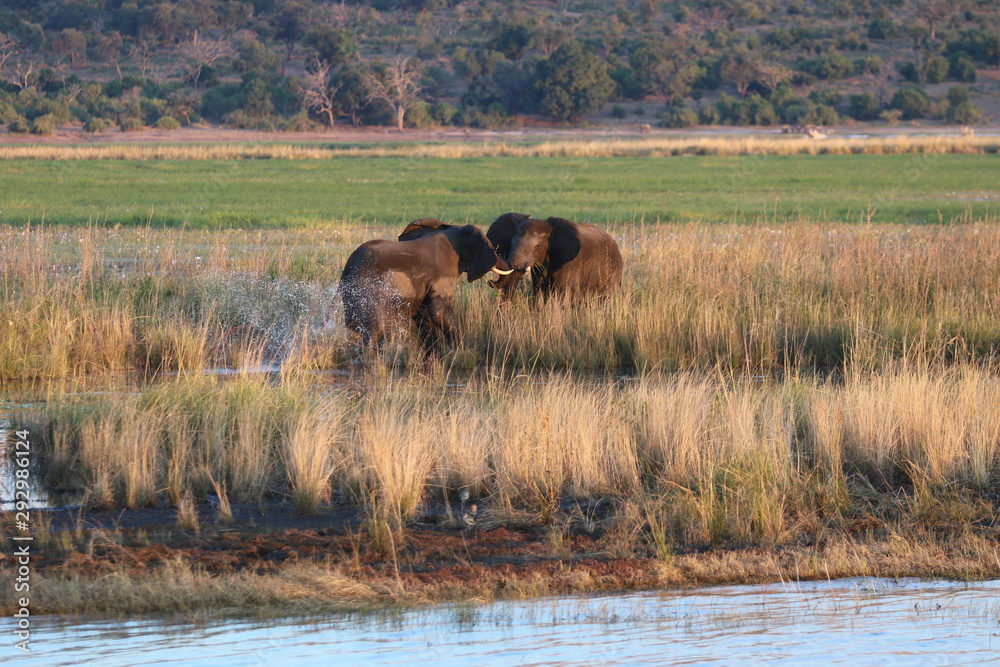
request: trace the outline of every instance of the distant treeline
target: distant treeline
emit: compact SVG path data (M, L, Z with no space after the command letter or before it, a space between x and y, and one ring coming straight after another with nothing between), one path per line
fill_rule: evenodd
M92 132L153 126L168 130L200 121L243 128L297 130L340 123L418 127L453 125L492 128L519 124L529 117L576 123L596 116L676 127L704 124L777 125L830 125L847 118L863 121L933 118L966 125L983 120L983 110L975 104L976 69L1000 67L1000 7L990 0L757 0L674 0L459 2L452 0L377 0L369 2L325 2L317 0L80 0L37 2L5 0L0 1L0 124L11 132L51 133L59 125L76 121ZM925 85L953 82L946 94L929 95Z

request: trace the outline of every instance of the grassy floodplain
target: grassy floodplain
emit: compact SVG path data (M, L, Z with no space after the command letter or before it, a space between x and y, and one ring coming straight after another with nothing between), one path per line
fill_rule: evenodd
M879 154L854 153L851 140L813 140L745 139L743 149L727 152L721 139L682 142L594 142L582 148L573 144L507 145L377 146L351 149L334 146L107 146L5 147L0 164L0 223L20 225L25 223L178 226L219 229L403 223L422 216L487 224L501 212L516 210L609 224L639 222L695 222L860 221L916 224L986 216L995 209L998 140L947 138L875 140L861 149ZM827 151L829 155L801 154L806 151ZM61 155L94 159L56 159Z
M419 157L413 177L398 174L414 157L231 161L5 161L3 175L2 210L21 201L22 217L0 234L0 373L6 393L28 404L4 411L38 441L38 479L82 496L82 514L67 525L40 513L38 612L194 611L223 608L302 612L388 603L713 582L871 575L995 576L1000 455L1000 291L1000 229L988 206L997 196L993 155L893 155L606 157ZM503 311L482 283L460 287L461 345L439 359L422 359L404 337L359 369L342 326L335 285L346 255L366 238L391 238L406 220L426 215L480 222L542 200L542 211L606 222L622 245L627 267L623 290L606 303L577 308L519 300ZM242 506L330 518L327 532L254 527L239 519ZM201 218L173 200L221 170L222 182ZM169 513L169 523L141 526L99 518L128 509ZM119 200L154 211L150 226L80 226L81 222L129 223ZM161 229L156 223L217 227L219 210L263 229ZM478 506L475 529L463 531L457 493L465 486ZM264 544L296 543L296 559L276 563L260 555ZM567 170L578 169L554 195L538 188L539 176ZM797 205L765 212L764 188ZM671 184L694 213L680 215L661 183ZM25 226L41 207L58 226ZM326 214L328 187L348 213ZM736 201L759 203L745 215L727 210ZM280 371L260 374L264 362L280 363ZM444 211L421 204L435 194Z

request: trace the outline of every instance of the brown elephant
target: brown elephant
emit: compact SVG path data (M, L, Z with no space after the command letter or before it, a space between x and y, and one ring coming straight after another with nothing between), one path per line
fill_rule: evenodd
M588 223L578 223L555 217L542 220L518 213L508 213L496 218L486 235L513 272L490 284L501 291L503 300L511 298L525 272L531 271L533 297L565 296L574 301L589 297L610 294L620 286L623 272L623 260L617 243L610 234Z
M424 349L432 349L440 342L455 343L460 337L454 310L455 291L461 274L466 272L469 283L477 280L496 266L498 259L490 242L480 230L473 226L450 226L435 220L443 226L401 241L374 240L364 243L350 255L341 276L339 289L344 305L345 326L359 336L363 346L378 345L394 330L404 329L411 320L416 323Z

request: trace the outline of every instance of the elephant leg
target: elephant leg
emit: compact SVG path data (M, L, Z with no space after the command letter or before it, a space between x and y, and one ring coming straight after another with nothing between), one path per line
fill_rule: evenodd
M437 329L430 312L430 296L420 305L413 319L417 327L420 341L422 348L426 351L433 349L437 343L438 334Z
M454 310L454 302L452 298L436 297L432 295L426 300L426 326L422 331L422 336L426 348L431 349L440 341L453 345L457 344L461 338Z

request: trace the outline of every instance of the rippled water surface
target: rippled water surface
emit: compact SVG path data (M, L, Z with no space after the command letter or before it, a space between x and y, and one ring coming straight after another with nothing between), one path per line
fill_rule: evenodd
M147 621L58 624L54 619L35 618L31 655L14 655L13 664L34 665L410 665L432 659L434 667L501 665L670 665L839 664L862 665L960 665L1000 663L1000 581L960 583L902 580L854 579L841 581L730 587L598 597L572 597L473 605L451 605L331 619L267 623L175 624ZM6 619L0 623L2 634L11 636L12 625ZM8 659L14 652L9 643L3 652Z

